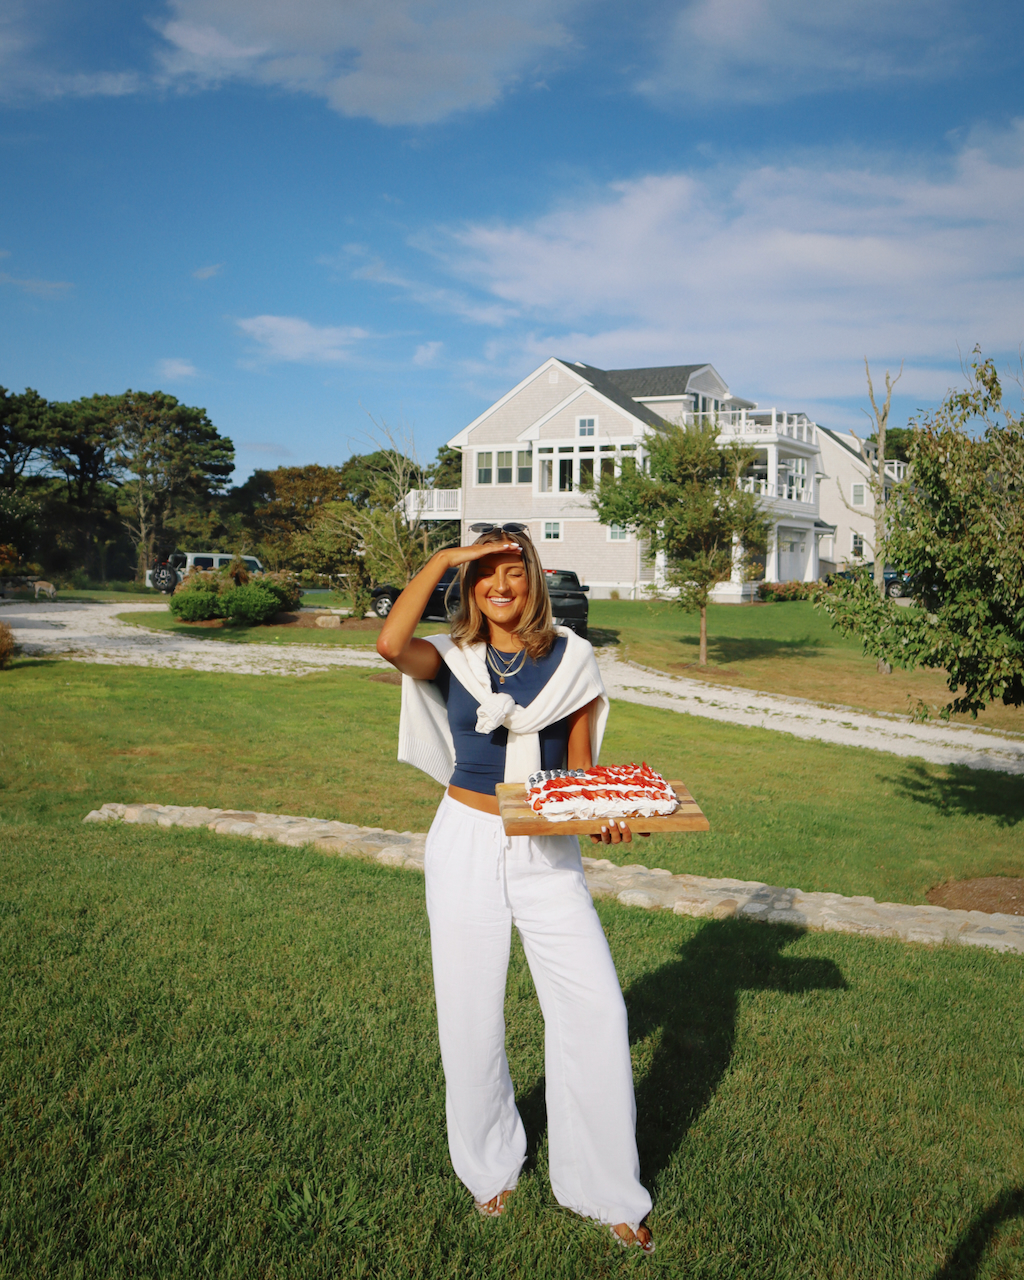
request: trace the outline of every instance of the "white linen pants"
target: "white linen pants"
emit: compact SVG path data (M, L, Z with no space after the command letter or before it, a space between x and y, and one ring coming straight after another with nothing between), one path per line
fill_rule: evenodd
M526 1153L526 1134L517 1109L505 1051L504 1002L512 923L518 928L545 1020L546 1093L551 1185L559 1204L607 1224L626 1222L635 1228L651 1209L651 1199L640 1181L635 1132L635 1105L625 1005L607 941L585 882L576 837L506 837L500 818L470 808L445 795L428 834L425 855L426 889L441 1053L445 1076L449 1149L455 1173L480 1203L515 1185Z

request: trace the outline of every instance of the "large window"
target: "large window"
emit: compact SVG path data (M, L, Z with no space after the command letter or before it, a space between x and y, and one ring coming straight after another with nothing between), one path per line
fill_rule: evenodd
M596 419L592 417L578 419L578 435L581 437L592 437L595 435L596 423Z
M532 484L532 449L522 450L517 452L517 482L521 484Z
M573 489L573 457L559 458L559 492L571 492Z
M613 457L602 457L600 461L601 465L600 470L601 479L610 478L614 477L615 462Z
M488 484L492 483L493 472L492 471L492 452L477 452L477 484Z
M553 460L549 458L547 459L539 459L538 464L538 488L540 493L548 493L553 491Z
M512 484L512 451L497 452L497 482L500 484Z
M583 491L589 491L593 490L594 484L594 457L581 457L579 464L579 488Z

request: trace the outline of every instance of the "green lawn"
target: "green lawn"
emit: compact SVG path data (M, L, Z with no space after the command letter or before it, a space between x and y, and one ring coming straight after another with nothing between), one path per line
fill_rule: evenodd
M198 831L81 826L83 812L109 799L243 806L424 830L440 788L393 760L399 691L357 671L264 679L21 660L0 676L0 1001L0 1276L61 1277L598 1277L655 1273L673 1277L1009 1279L1024 1274L1024 960L978 951L928 948L725 921L700 921L599 903L630 1008L643 1176L653 1190L659 1251L652 1263L619 1253L607 1236L556 1208L547 1189L541 1020L520 949L514 950L507 1006L511 1063L531 1141L531 1160L506 1220L480 1221L447 1164L422 879L411 873ZM1022 873L1024 800L1008 780L615 704L607 758L645 757L686 779L712 819L708 835L651 840L636 851L650 865L908 899L947 874Z
M709 662L707 668L698 668L699 618L669 603L593 601L590 614L594 643L617 643L623 658L673 673L711 682L802 697L821 703L846 705L893 714L915 714L933 718L952 698L942 671L924 669L878 674L875 661L864 656L860 639L845 638L832 629L826 616L807 601L736 606L714 605L708 607ZM1024 709L990 705L974 722L968 715L957 719L1001 732L1024 733Z

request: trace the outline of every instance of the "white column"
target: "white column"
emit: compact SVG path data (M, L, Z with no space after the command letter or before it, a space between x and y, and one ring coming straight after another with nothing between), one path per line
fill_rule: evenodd
M812 526L807 535L810 543L805 568L805 574L804 581L809 582L816 581L819 576L819 559L818 538L815 530Z
M778 447L775 443L767 445L767 480L769 487L769 497L774 499L780 496L777 489L778 481Z
M777 522L771 530L770 539L770 548L766 558L765 581L770 582L779 582L778 571L778 532L779 526Z

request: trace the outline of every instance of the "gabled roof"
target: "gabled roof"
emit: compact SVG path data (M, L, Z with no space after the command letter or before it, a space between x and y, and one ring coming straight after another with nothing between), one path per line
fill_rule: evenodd
M825 433L836 443L845 449L859 462L864 463L864 459L857 445L850 440L834 430L819 425L818 430Z
M665 419L634 399L608 372L580 362L574 362L558 359L559 363L578 376L586 380L597 392L633 417L658 430L664 429L668 424Z
M613 370L607 371L606 375L631 397L643 396L648 397L681 395L686 393L690 377L698 371L711 367L707 362L698 364Z

